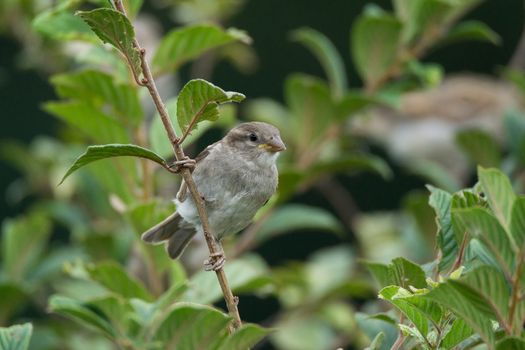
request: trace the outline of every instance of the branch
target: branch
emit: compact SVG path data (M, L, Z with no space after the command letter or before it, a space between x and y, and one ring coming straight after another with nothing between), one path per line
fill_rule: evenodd
M148 63L145 58L145 49L141 48L137 40L134 38L134 45L140 54L141 62L141 66L144 78L140 81L141 85L145 86L148 90L158 111L164 127L171 143L177 160L181 160L185 159L185 154L180 144L180 140L177 136L170 120L168 112L159 94ZM203 232L211 255L222 252L211 232L204 201L200 195L191 174L190 170L182 167L181 174L190 192L197 209L202 224ZM234 297L229 285L226 275L222 268L216 271L217 278L221 287L228 310L233 319L233 330L238 329L242 325L237 306L238 298ZM126 13L121 0L114 0L114 5L117 10L126 16Z
M508 334L519 333L519 331L514 333L514 328L517 327L521 330L521 324L514 324L515 316L517 309L517 307L520 302L521 296L520 279L522 272L524 261L524 252L520 251L517 264L516 270L512 279L512 291L510 303L509 308L508 321L509 329L507 329Z

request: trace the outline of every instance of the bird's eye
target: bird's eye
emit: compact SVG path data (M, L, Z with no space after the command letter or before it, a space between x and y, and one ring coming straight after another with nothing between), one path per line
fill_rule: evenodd
M248 136L250 141L255 142L259 139L258 138L256 134L254 133L250 133Z

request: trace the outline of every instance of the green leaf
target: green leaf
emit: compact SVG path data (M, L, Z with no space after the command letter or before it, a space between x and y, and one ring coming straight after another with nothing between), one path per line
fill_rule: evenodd
M448 44L468 40L474 40L483 42L487 42L492 44L497 45L501 44L501 37L483 22L471 20L460 23L450 30L440 43L441 44Z
M178 69L181 65L190 60L195 59L209 50L237 41L247 43L251 43L251 39L245 32L235 29L231 29L225 30L217 26L211 25L194 25L173 30L166 35L162 40L153 58L152 65L156 74Z
M514 256L511 243L505 231L495 218L487 210L480 208L471 208L467 209L452 209L452 219L458 227L460 231L466 232L472 236L480 240L489 250L496 259L503 270L508 277L513 268L514 262Z
M0 328L0 349L5 350L24 350L28 349L33 329L32 323L26 323L22 325L14 325L7 328Z
M506 337L497 343L496 350L525 350L525 340L515 337Z
M437 64L429 63L422 63L416 60L410 60L406 66L407 74L409 77L413 76L416 80L418 86L425 89L436 88L441 84L444 74L443 67Z
M373 262L364 262L370 272L378 282L382 288L392 285L403 287L405 289L409 289L411 286L419 289L427 287L425 272L422 270L420 266L406 259L400 257L392 260L392 261L389 265Z
M507 320L509 306L510 292L510 287L505 280L504 276L496 268L489 266L480 266L469 272L462 280L477 291L485 300L486 304L492 308L494 315L498 315L498 321Z
M466 189L453 194L452 198L451 209L466 209L474 207L486 207L486 201L477 194L473 192L475 190Z
M115 337L116 333L115 329L107 321L87 307L80 301L63 296L55 295L49 299L49 311L63 315L80 323L80 324L89 326L99 331L104 335L112 339Z
M262 225L258 231L256 237L257 242L261 242L286 232L297 230L315 231L319 230L341 234L344 230L338 219L329 212L323 209L304 205L294 204L289 204L277 208L271 215Z
M515 241L517 246L522 253L525 248L525 197L520 197L516 199L512 208L511 216L510 229L511 234Z
M134 29L128 18L123 14L116 10L105 8L101 8L90 11L79 11L75 14L81 17L91 28L96 35L105 43L109 43L120 51L125 57L134 73L137 77L142 73L141 62L141 58L139 53L134 46L135 34Z
M33 19L32 24L33 28L38 32L46 36L55 40L84 40L90 42L95 42L97 39L86 23L79 18L73 15L72 11L78 4L78 0L69 0L61 3L55 7L41 12Z
M468 326L464 320L460 318L456 318L451 325L450 328L444 337L440 345L446 349L453 349L457 345L469 337L473 334L472 328Z
M209 120L214 121L218 119L219 115L218 105L227 102L241 102L245 97L244 95L236 92L227 92L216 86L202 79L195 79L189 81L183 88L178 97L177 102L177 117L178 123L183 134L191 132L196 126L200 122L204 120Z
M136 145L128 144L110 144L106 145L101 145L89 146L86 151L86 152L79 156L66 172L59 184L61 184L67 177L80 168L95 161L108 158L126 156L130 156L148 159L153 161L159 164L165 168L168 166L165 160L154 152Z
M139 281L132 277L119 265L115 262L109 261L107 262L88 266L87 270L91 278L109 290L125 298L139 298L147 301L151 301L154 299L151 295Z
M465 130L461 131L456 134L456 142L471 160L473 163L478 164L484 167L499 167L501 162L501 158L499 146L490 134L480 129L472 129L470 130Z
M160 116L156 113L151 124L149 132L149 138L152 150L164 157L173 157L173 146L168 138ZM221 106L221 118L216 122L205 120L199 123L199 127L191 132L181 145L184 147L194 143L208 130L213 127L223 127L226 125L231 126L227 123L234 123L233 119L233 115L225 115L225 107L234 107L232 106ZM180 128L177 121L177 98L173 98L168 100L165 104L173 126L177 135L182 135L183 133Z
M136 126L142 119L144 113L140 104L137 88L128 84L121 83L117 83L111 75L99 71L91 70L86 70L79 72L55 75L51 78L51 82L54 86L58 95L63 98L68 98L80 101L89 102L98 109L108 105L112 108L114 113L120 117L125 122L130 122Z
M324 132L328 126L332 123L335 117L335 104L329 89L325 82L317 78L303 74L293 74L285 80L285 99L293 116L290 125L300 136L301 140L307 140L311 143L317 142L319 138L324 137Z
M1 244L2 260L2 267L6 277L11 281L16 282L27 282L27 276L37 265L46 248L51 232L52 227L49 218L42 213L36 211L24 216L14 219L7 219L3 221L2 228Z
M178 284L174 284L155 301L155 308L161 312L163 311L182 297L183 293L187 291L188 287L186 280Z
M333 44L325 35L311 28L301 28L293 31L291 34L292 39L302 44L312 52L320 62L328 78L333 96L338 97L336 98L342 97L347 88L346 72L344 66L342 58Z
M512 207L516 198L514 191L508 177L503 174L500 170L492 168L490 169L485 169L481 167L478 167L478 177L489 204L497 219L505 230L508 230L510 224Z
M389 266L390 272L389 271L390 279L393 283L406 289L410 289L410 286L417 288L426 288L427 286L425 273L420 266L406 259L400 257L392 260L392 262Z
M401 311L414 325L419 333L420 333L420 337L426 338L429 330L428 327L428 321L426 315L408 302L403 299L413 297L413 295L405 289L397 286L389 286L379 291L379 298L383 299L388 301Z
M494 343L494 334L492 327L491 319L495 318L491 308L486 303L485 299L474 289L459 281L450 280L441 284L429 292L424 297L434 301L449 309L455 314L465 320L465 322L481 336L483 340L489 344Z
M253 324L244 324L241 328L237 329L234 333L228 336L225 341L221 343L219 347L215 350L245 349L249 349L255 345L272 331Z
M385 337L385 333L383 332L379 332L374 338L370 344L365 350L380 350Z
M393 0L392 2L397 19L398 18L402 21L404 22L409 19L410 9L410 5L415 1L413 0Z
M81 189L84 196L89 197L94 205L96 205L96 210L102 209L98 214L104 216L110 208L107 202L107 196L102 193L111 193L115 194L127 204L133 204L138 200L135 191L139 183L136 177L137 166L135 160L128 158L119 158L109 162L92 162L89 167L86 167L85 172L79 173L79 180L77 184L81 185ZM95 183L91 182L95 179Z
M435 210L438 227L437 240L438 246L441 252L441 259L439 262L439 271L445 271L451 268L455 260L459 248L455 238L454 232L452 226L450 209L451 210L452 195L446 191L427 185L427 188L430 190L431 194L429 198L429 205Z
M226 327L230 321L230 317L219 311L208 306L190 303L178 302L170 311L155 331L155 340L161 341L164 348L169 349L187 350L198 349L206 349L222 334L226 333Z
M358 18L353 27L351 33L351 44L353 60L360 75L366 83L368 87L378 83L382 78L395 63L398 57L398 52L402 26L400 21L394 17L382 11L367 11Z
M452 21L456 20L461 17L476 6L480 4L483 0L464 0L460 1L450 0L445 0L445 2L452 5L453 6L449 14L448 15L448 20Z
M422 335L417 329L417 328L406 325L402 323L401 322L398 326L400 330L401 334L402 334L406 337L410 337L415 339L421 346L422 349L426 350L430 350L430 347L428 347L426 338L422 336Z
M130 143L130 138L121 123L87 103L83 102L71 101L73 102L49 102L44 105L44 109L75 128L94 141L102 143Z
M424 314L428 321L432 322L434 325L438 325L442 320L444 313L443 308L437 303L426 298L421 297L429 291L425 288L426 289L421 289L415 290L413 295L404 297L404 300L411 304L413 307L417 308L420 312ZM400 297L403 296L401 292Z
M392 284L393 282L390 277L390 269L388 265L380 263L375 262L363 261L367 268L379 285L382 288L386 287Z
M410 43L414 41L418 38L423 37L430 32L437 30L443 27L449 19L454 10L454 6L450 1L444 0L397 0L405 2L406 12L405 25L403 31L403 42Z
M102 297L92 299L85 305L90 307L89 308L98 310L110 321L112 326L120 330L124 333L127 332L132 324L137 322L134 310L127 299L120 298L115 295L109 295Z

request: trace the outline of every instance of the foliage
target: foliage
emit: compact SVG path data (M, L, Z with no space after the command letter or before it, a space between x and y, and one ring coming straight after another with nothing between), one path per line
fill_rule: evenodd
M298 202L303 194L319 193L335 207L337 202L324 185L338 183L338 176L359 171L374 173L391 180L395 174L385 160L369 151L367 143L354 136L352 122L373 107L396 107L403 92L438 84L443 71L436 65L418 62L431 47L471 38L496 43L499 37L481 22L457 22L478 1L420 0L395 0L393 14L369 5L354 23L349 40L351 56L365 87L350 88L343 58L326 35L308 27L293 31L290 38L306 47L317 58L326 74L326 79L295 72L284 80L284 104L268 99L254 99L245 107L248 118L270 122L280 128L288 150L280 157L280 189L243 235L224 243L229 259L225 269L234 292L242 298L246 295L273 300L280 307L263 327L248 323L231 335L228 331L229 316L220 309L221 292L214 275L200 270L204 254L196 247L189 248L183 261L170 261L162 247L141 244L140 234L175 210L170 200L176 190L175 176L169 172L172 152L159 118L142 98L143 54L149 55L155 79L172 79L184 68L208 55L242 61L252 39L243 30L195 22L204 18L213 23L225 23L243 1L185 1L174 4L180 22L188 24L165 33L155 51L143 53L136 48L134 20L143 1L124 1L130 20L103 0L64 0L31 16L35 34L53 48L82 43L87 53L81 57L63 57L66 62L50 80L59 100L47 102L43 108L62 122L61 141L41 138L28 147L12 143L2 144L2 155L25 176L10 189L13 202L37 198L24 215L2 222L0 273L0 326L25 320L37 310L33 324L0 329L0 342L18 342L16 349L26 347L34 326L32 349L110 349L116 347L127 349L245 349L265 339L280 349L330 349L343 346L384 350L393 344L399 327L408 347L459 349L481 341L496 349L522 346L521 251L525 204L499 170L479 168L480 184L453 194L429 185L430 198L418 193L407 196L402 214L376 213L346 222L326 208ZM228 128L236 122L236 105L245 95L225 90L195 76L165 103L178 135L194 155L199 139L213 128ZM389 264L368 261L366 265L381 286L379 296L404 316L397 322L392 311L379 314L381 304L374 301L374 289L357 257L370 258L367 247L386 257L381 249L382 237L359 233L366 220L405 232L406 250L419 252L418 262L429 255L422 246L434 232L437 219L439 259L424 267L404 258L396 258ZM456 138L471 160L484 166L508 166L512 174L523 168L523 117L511 111L504 122L512 138L510 154L503 154L489 135L467 129ZM302 261L287 261L271 267L258 252L249 253L295 232L321 234L339 244L314 251ZM351 203L352 197L339 187L335 191ZM77 71L67 70L74 58ZM338 214L351 215L344 205ZM357 233L357 241L349 237L349 231ZM359 311L353 300L363 301ZM514 75L517 86L524 79Z
M2 349L9 350L24 350L28 348L29 342L31 336L32 330L32 325L28 323L23 325L16 325L6 328L0 328L0 345Z
M493 168L487 169L478 167L479 182L475 187L451 194L439 189L431 188L430 204L434 207L440 228L438 235L438 258L426 272L418 265L402 259L395 259L390 266L371 262L369 268L381 287L379 297L391 303L402 314L398 326L407 343L426 349L466 349L478 338L490 348L499 348L518 341L514 337L521 336L524 319L523 310L525 306L521 297L523 290L523 251L522 226L525 215L524 199L515 195L508 179L501 171Z

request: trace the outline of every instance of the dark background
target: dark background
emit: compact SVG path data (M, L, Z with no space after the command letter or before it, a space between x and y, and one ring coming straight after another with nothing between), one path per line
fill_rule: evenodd
M319 30L331 39L344 58L349 82L352 87L359 87L361 83L352 65L349 49L349 34L353 21L368 1L267 0L263 1L247 1L244 8L227 25L246 30L254 40L253 46L259 59L258 69L252 74L244 75L227 63L219 63L211 78L213 82L227 90L241 91L249 98L264 97L282 100L282 88L285 77L294 72L301 72L323 77L320 65L305 48L289 40L289 31L306 26ZM60 126L56 120L41 110L40 104L55 97L47 81L48 75L36 69L20 68L19 59L21 47L14 39L4 34L0 39L0 96L2 116L0 140L13 139L28 143L36 136L41 134L56 135ZM440 63L447 73L468 72L497 75L500 67L507 65L514 51L522 31L524 16L523 0L487 0L469 14L466 19L476 19L484 22L502 37L502 42L500 46L471 42L448 46L430 53L423 61ZM397 208L404 194L415 188L422 188L424 181L404 173L396 164L390 163L395 173L392 181L387 182L374 175L342 176L341 180L355 198L358 207L365 211L381 210ZM279 257L285 256L289 259L301 259L320 247L339 243L333 236L320 234L301 236L297 233L290 233L260 247L259 252L272 265L280 263ZM2 218L15 216L31 203L31 199L14 206L6 203L5 188L20 175L0 159L0 186L2 190L0 200L0 214ZM279 307L274 300L259 300L253 304L249 296L243 296L243 304L249 309L249 313L240 305L241 312L248 321L260 322ZM170 22L166 13L145 1L144 10L163 20L167 27ZM326 206L316 194L307 194L294 200ZM373 1L384 9L391 9L390 1ZM182 82L190 75L188 67L182 70ZM371 147L374 153L385 156L381 149ZM220 136L212 133L203 143Z
M219 63L211 78L213 82L227 90L241 91L249 98L266 97L282 100L282 88L285 77L294 72L301 72L319 76L324 76L321 67L312 55L303 47L289 40L289 31L306 26L319 30L331 39L345 60L349 84L353 87L359 87L361 83L353 67L350 56L349 39L350 29L355 18L369 1L268 0L262 1L248 1L241 12L234 16L227 25L246 30L254 40L253 45L259 60L258 69L249 76L241 73L228 63ZM47 82L48 75L36 69L21 68L19 62L20 44L4 33L0 38L0 98L2 109L2 126L0 130L0 140L15 139L27 143L40 134L55 135L59 126L56 120L41 110L40 106L43 102L55 98L52 89ZM522 0L486 0L464 19L476 19L484 22L502 37L502 45L494 46L486 43L470 42L447 46L430 53L423 61L440 63L447 73L468 72L497 75L499 68L508 63L514 51L522 31L524 16L524 6ZM0 201L0 217L13 216L22 211L25 206L9 206L4 195L6 186L20 175L0 159L0 188L4 189ZM370 203L370 198L360 206L367 210L384 209L384 198L391 198L391 205L395 205L405 191L394 191L394 197L386 196ZM161 19L167 31L171 22L165 12L145 0L144 10ZM386 10L391 9L390 1L372 1ZM388 187L409 185L401 177ZM360 185L353 188L372 188L356 178ZM187 67L182 72L182 81L190 74ZM359 193L355 193L359 202Z

